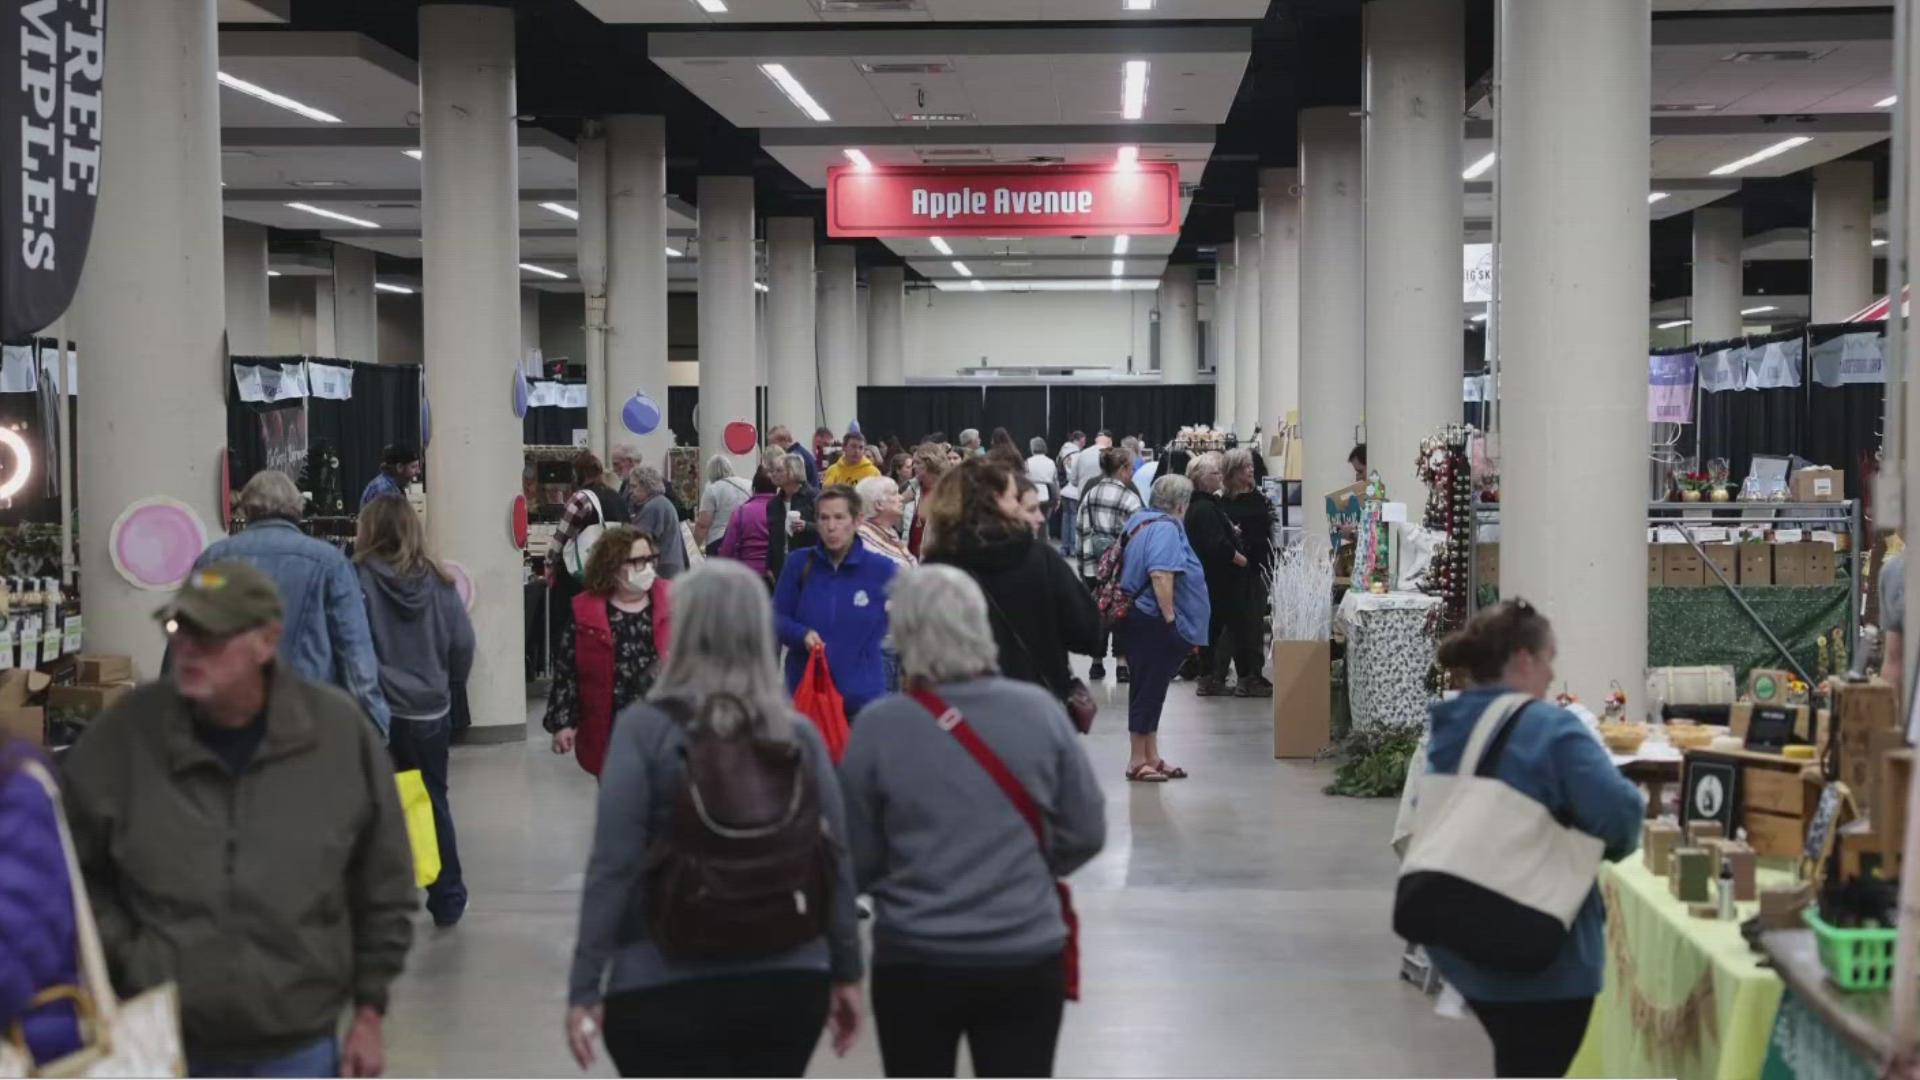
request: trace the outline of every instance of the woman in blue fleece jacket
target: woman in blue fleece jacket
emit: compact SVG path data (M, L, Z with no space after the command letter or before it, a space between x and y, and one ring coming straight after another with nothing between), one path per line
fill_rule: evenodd
M898 567L892 560L866 550L856 533L861 511L860 498L850 487L831 486L820 493L815 503L819 544L788 554L774 596L775 627L780 644L787 649L785 672L789 694L798 688L813 646L823 647L835 685L843 697L848 719L886 692L881 645L887 634L886 593Z
M1497 1076L1564 1076L1584 1037L1593 1002L1603 983L1605 909L1597 887L1588 895L1557 958L1541 972L1519 975L1491 970L1437 947L1430 950L1436 968L1467 1000L1493 1042ZM1571 712L1539 699L1524 706L1514 720L1494 772L1498 779L1549 807L1560 820L1606 842L1605 858L1616 862L1637 850L1645 804L1639 789L1620 775L1603 746ZM1543 699L1552 683L1556 644L1549 620L1521 599L1484 609L1440 646L1438 660L1458 677L1464 674L1469 688L1456 698L1430 706L1429 771L1433 774L1454 774L1477 721L1497 696L1516 692Z

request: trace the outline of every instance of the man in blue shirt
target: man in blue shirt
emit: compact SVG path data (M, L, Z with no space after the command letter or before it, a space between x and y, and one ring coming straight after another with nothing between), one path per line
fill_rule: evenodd
M1129 702L1130 757L1125 777L1134 782L1161 782L1185 777L1185 771L1169 764L1158 754L1157 733L1167 690L1179 666L1194 647L1207 643L1211 609L1202 566L1188 539L1183 520L1193 496L1193 483L1183 476L1168 475L1153 482L1150 505L1134 514L1125 525L1121 586L1132 599L1128 617L1118 626L1134 681Z
M388 496L407 497L409 484L418 480L420 475L420 454L416 448L403 444L392 444L383 451L381 471L365 486L360 503L362 509L377 498Z
M857 536L861 500L852 489L837 485L822 492L815 503L819 543L786 556L774 597L775 626L780 643L787 648L786 675L789 693L798 688L813 648L823 648L837 689L844 699L849 719L886 692L881 645L887 634L886 598L897 565L891 560L867 550Z

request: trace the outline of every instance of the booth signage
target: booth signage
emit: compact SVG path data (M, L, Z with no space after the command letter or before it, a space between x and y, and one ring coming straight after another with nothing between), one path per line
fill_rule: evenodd
M7 40L13 43L17 63L8 80L17 84L0 101L0 221L6 225L0 260L0 337L16 341L44 328L63 315L77 286L89 242L100 173L102 141L102 93L105 57L105 0L0 0Z
M921 166L829 167L827 184L828 234L835 237L906 237L984 235L1001 236L1168 235L1180 232L1181 217L1178 164L1158 161L1123 168L1107 164L1087 165L979 167Z

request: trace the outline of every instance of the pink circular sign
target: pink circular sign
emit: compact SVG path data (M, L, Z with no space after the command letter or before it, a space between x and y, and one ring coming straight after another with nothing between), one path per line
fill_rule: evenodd
M452 582L466 610L471 612L474 601L474 584L468 571L462 564L449 560L443 560L441 566L453 580Z
M134 502L116 519L109 536L109 551L117 573L137 588L158 591L173 590L187 577L194 563L207 546L207 533L201 520L192 508L172 498L155 497Z

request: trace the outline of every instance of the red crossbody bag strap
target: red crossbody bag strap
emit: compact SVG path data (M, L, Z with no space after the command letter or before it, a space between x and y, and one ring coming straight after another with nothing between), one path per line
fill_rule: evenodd
M958 712L936 694L923 687L913 687L908 693L931 714L942 729L950 733L1001 789L1032 831L1044 859L1046 850L1044 819L1040 808L1014 774ZM1068 936L1062 953L1067 999L1074 1002L1080 999L1078 921L1068 882L1056 879L1055 883Z

